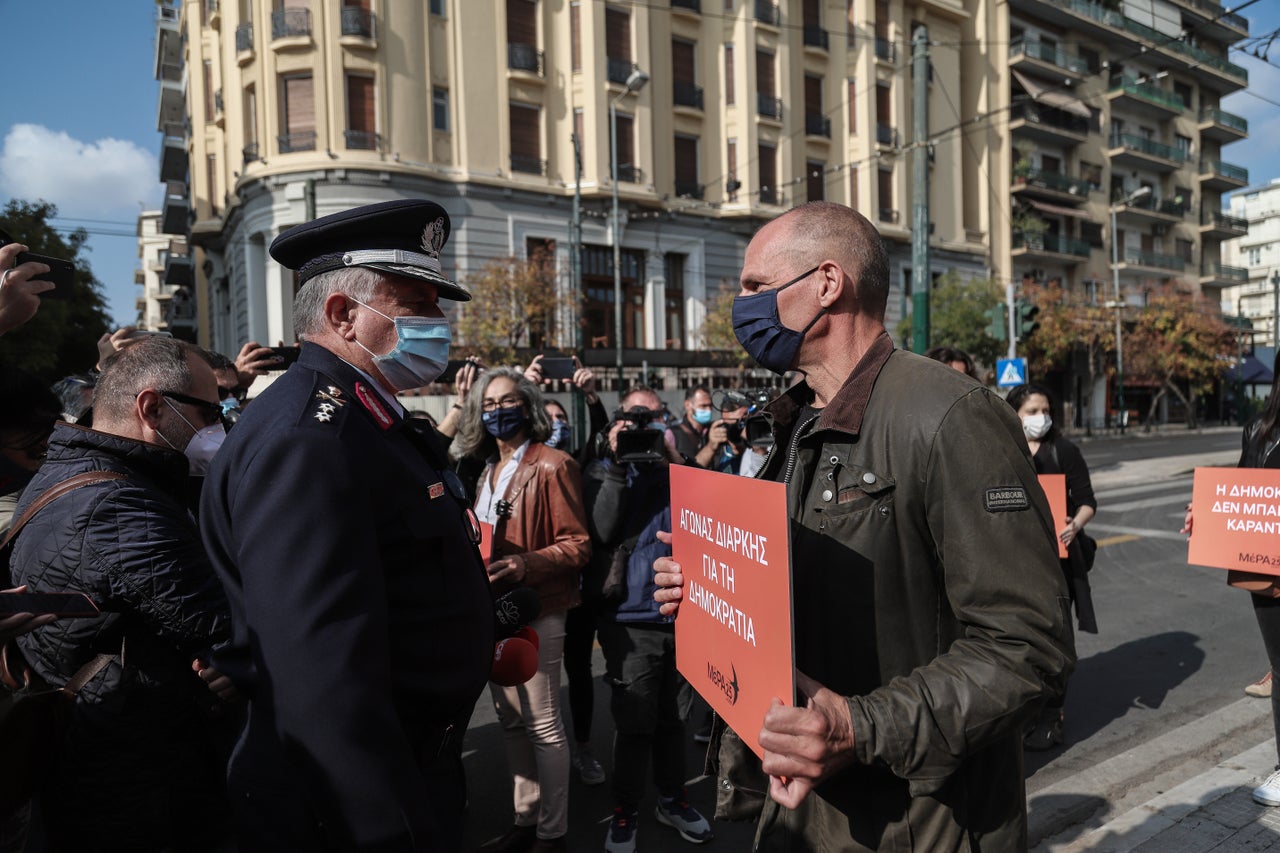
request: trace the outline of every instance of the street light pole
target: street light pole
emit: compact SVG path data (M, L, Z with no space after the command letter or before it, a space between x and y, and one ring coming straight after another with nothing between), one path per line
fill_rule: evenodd
M1121 298L1119 278L1119 249L1117 237L1117 209L1152 193L1149 187L1142 187L1117 201L1110 209L1113 283L1114 287L1114 301L1116 313L1115 326L1116 348L1118 420L1120 432L1124 434L1127 424L1127 409L1124 394L1122 329L1122 311L1125 304Z
M638 68L633 67L624 85L624 90L611 100L609 107L611 128L612 208L612 233L615 313L614 323L616 352L617 388L619 394L623 393L623 309L622 302L619 194L619 168L617 148L617 103L629 93L639 91L649 80L649 75Z

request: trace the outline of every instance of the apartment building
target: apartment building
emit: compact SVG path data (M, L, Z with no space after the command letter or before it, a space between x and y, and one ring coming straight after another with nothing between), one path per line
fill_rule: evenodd
M449 209L455 226L444 260L452 275L464 276L488 259L553 246L565 293L572 292L569 238L575 188L582 194L581 299L563 320L566 330L580 325L589 357L615 348L612 195L617 183L624 315L621 341L628 365L696 365L707 298L735 285L745 244L758 225L806 199L827 199L853 204L881 225L895 262L891 328L902 310L909 267L911 95L908 42L914 25L952 47L972 40L977 0L786 0L670 0L662 3L528 0L357 0L187 0L159 8L156 59L166 192L160 227L190 241L200 341L232 353L243 339L291 340L292 276L267 257L269 241L292 225L351 206L409 195L430 196ZM955 175L977 188L981 167L955 134L932 145L931 236L935 272L955 267L975 276L987 269L988 213L955 189ZM973 98L960 50L935 51L928 109L938 124L960 121L962 102ZM611 128L617 122L617 169L613 168Z
M1247 318L1253 324L1255 346L1277 346L1277 317L1280 313L1280 177L1266 185L1246 189L1233 195L1230 200L1230 214L1223 214L1223 218L1238 224L1238 231L1248 233L1224 243L1223 261L1232 269L1240 271L1242 282L1224 290L1222 306L1224 313Z
M161 211L142 211L137 220L136 231L139 263L135 272L137 318L134 324L141 329L171 332L175 337L196 342L196 315L192 289L194 279L191 260L184 238L161 232Z
M1069 289L1113 301L1113 265L1119 272L1120 301L1141 306L1151 293L1169 287L1219 300L1220 292L1241 280L1243 270L1223 264L1222 242L1243 233L1243 223L1221 213L1223 193L1246 186L1247 170L1223 161L1223 146L1247 136L1247 121L1220 109L1221 98L1248 85L1247 70L1227 60L1229 46L1247 36L1247 20L1210 0L1014 0L997 8L997 19L1007 15L1007 46L993 39L990 48L1008 52L1007 74L993 93L994 107L1007 113L1007 121L994 122L987 137L1001 184L1010 188L1008 229L999 229L993 251L1014 280L1059 281Z

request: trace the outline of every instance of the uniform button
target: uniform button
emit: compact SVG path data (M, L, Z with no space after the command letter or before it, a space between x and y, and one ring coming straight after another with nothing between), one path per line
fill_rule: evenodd
M720 785L722 790L729 791L727 790L732 790L732 785L730 781L726 779L722 779Z
M833 496L833 492L830 490L824 490L822 494L822 499L825 501L830 501Z
M882 517L887 517L889 514L889 508L886 506L882 506L879 508L879 512Z
M874 484L876 481L876 476L870 472L865 472L862 477L863 482L867 484Z
M839 462L839 458L833 455L829 459L829 463L836 466Z

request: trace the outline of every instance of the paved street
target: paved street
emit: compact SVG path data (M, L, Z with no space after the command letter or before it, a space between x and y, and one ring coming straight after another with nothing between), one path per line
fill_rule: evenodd
M1081 442L1099 497L1100 513L1090 528L1102 545L1092 578L1101 634L1076 636L1080 661L1067 703L1067 744L1050 752L1027 755L1027 780L1032 844L1042 851L1127 850L1233 850L1231 821L1249 829L1251 850L1280 844L1280 817L1252 804L1247 792L1275 761L1267 702L1245 697L1241 689L1266 671L1265 657L1245 593L1227 587L1221 570L1187 566L1185 537L1178 535L1195 465L1234 465L1240 449L1238 428L1213 428L1195 432L1176 429L1162 434L1099 438ZM487 698L480 702L465 745L472 788L468 843L478 843L510 825L510 803L500 736ZM571 843L574 849L600 849L612 805L608 785L586 789L575 780L571 790ZM652 799L642 808L641 850L690 849L672 831L651 820ZM607 770L611 732L606 689L597 679L594 745ZM700 777L702 749L689 742L692 801L710 815L714 781ZM751 826L716 823L718 850L748 850ZM1177 838L1156 834L1171 827L1184 833Z

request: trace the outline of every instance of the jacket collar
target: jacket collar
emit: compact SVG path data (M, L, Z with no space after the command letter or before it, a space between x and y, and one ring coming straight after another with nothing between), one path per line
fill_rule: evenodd
M835 396L822 411L815 429L834 429L857 435L872 391L881 369L895 349L888 332L884 331L876 338ZM795 422L800 411L814 400L813 390L802 380L765 408L779 426L788 428Z
M59 462L91 456L104 458L152 480L169 493L180 496L184 494L189 473L189 464L185 455L169 448L68 423L57 423L54 428L49 444L47 462Z
M401 413L387 404L378 389L350 364L319 344L303 342L298 361L302 366L323 375L335 385L384 431L396 430L403 426L405 420Z

